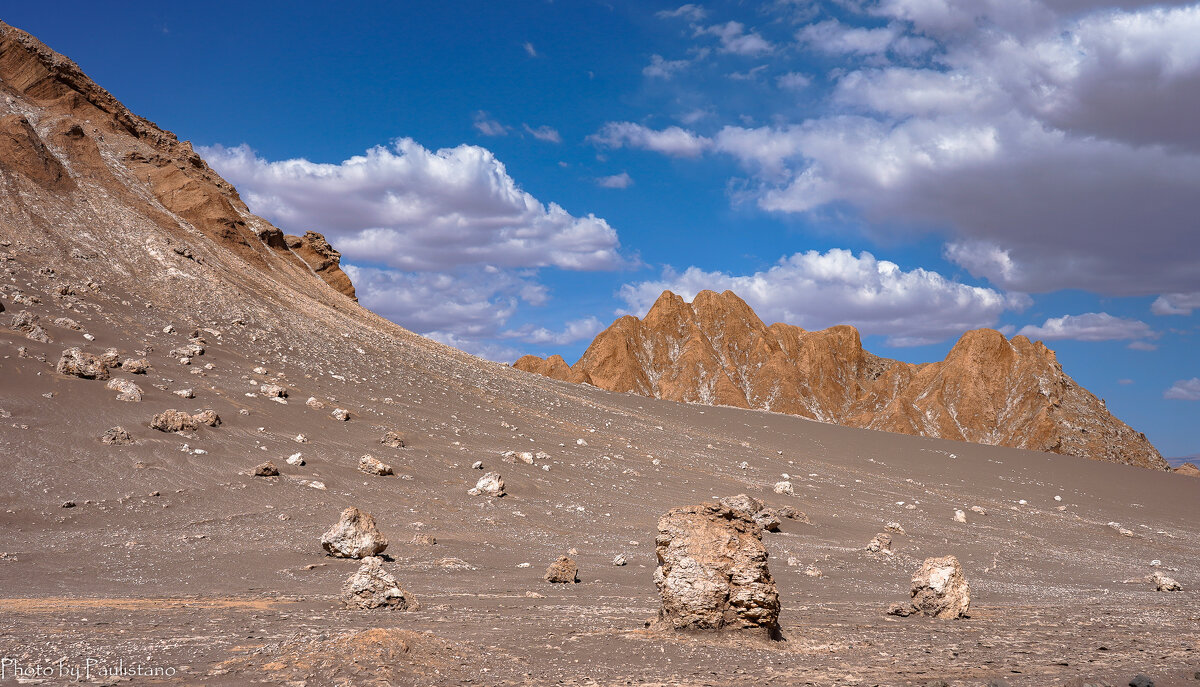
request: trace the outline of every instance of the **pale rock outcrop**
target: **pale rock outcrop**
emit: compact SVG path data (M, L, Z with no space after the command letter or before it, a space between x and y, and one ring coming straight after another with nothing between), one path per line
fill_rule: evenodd
M380 476L385 476L394 474L392 466L384 463L378 459L368 454L360 457L358 466L358 470L365 473Z
M927 558L919 569L913 574L911 582L911 606L916 613L938 618L961 618L968 614L971 599L969 586L958 560L954 555L934 558Z
M359 609L373 609L382 608L396 610L418 610L420 605L402 588L396 578L390 573L383 569L383 559L376 556L365 557L358 570L349 577L341 589L341 599L348 606Z
M492 472L488 472L479 479L474 487L468 490L468 494L475 496L482 495L492 497L501 497L505 495L505 486L504 481L499 473Z
M198 424L204 425L212 427L216 427L220 425L222 421L218 414L213 409L203 409L192 416L194 421Z
M84 352L79 347L73 347L62 352L60 359L57 364L56 371L60 374L68 376L74 376L87 379L104 380L109 378L108 369L99 356Z
M378 555L387 548L388 540L378 528L373 516L354 507L347 507L341 514L339 521L323 534L321 541L322 547L332 556L342 558L361 558Z
M196 419L191 415L182 411L173 409L169 409L154 416L150 424L151 428L161 431L166 432L194 431L198 429L199 425Z
M138 385L124 378L112 378L106 384L106 389L118 392L116 399L121 401L130 402L140 402L143 397L143 391Z
M1177 581L1159 571L1155 571L1151 576L1151 581L1155 586L1156 591L1162 592L1181 591L1182 587Z
M659 519L656 541L658 564L654 576L663 603L654 624L659 628L679 630L751 630L761 632L770 637L778 637L779 597L767 564L768 554L761 541L762 530L742 508L734 509L716 502L671 509Z

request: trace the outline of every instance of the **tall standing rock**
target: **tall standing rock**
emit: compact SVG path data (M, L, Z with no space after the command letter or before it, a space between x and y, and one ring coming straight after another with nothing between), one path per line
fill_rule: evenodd
M400 585L394 576L382 568L383 559L373 556L365 558L357 571L348 578L341 590L341 597L344 603L354 608L366 609L385 608L397 610L418 610L419 604Z
M953 555L936 558L927 558L919 569L912 575L911 586L912 607L915 611L925 615L940 618L960 618L966 616L970 605L970 589L959 562Z
M671 509L659 520L656 550L659 564L653 575L661 596L662 605L655 624L661 628L680 630L747 630L760 631L773 638L779 637L779 596L767 564L768 554L762 543L762 531L746 510L713 503Z
M341 514L339 522L332 526L321 538L322 547L332 556L343 558L361 558L375 556L383 552L388 544L387 538L379 530L373 516L354 507L348 507Z

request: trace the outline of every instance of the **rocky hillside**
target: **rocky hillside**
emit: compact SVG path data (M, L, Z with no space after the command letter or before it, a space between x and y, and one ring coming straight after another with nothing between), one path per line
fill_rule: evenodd
M625 315L599 334L577 363L569 367L561 357L523 356L513 366L557 379L668 400L769 410L847 426L1052 452L1165 470L1169 467L1147 438L1110 414L1104 403L1064 373L1053 351L1020 335L1008 340L998 331L983 329L966 332L941 362L915 365L879 357L864 350L856 328L842 325L813 333L781 322L767 326L736 294L701 291L690 305L674 293L664 292L643 319Z

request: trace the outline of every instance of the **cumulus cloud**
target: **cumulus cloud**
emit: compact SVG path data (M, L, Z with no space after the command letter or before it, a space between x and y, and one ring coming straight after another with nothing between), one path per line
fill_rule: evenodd
M700 21L707 16L707 12L702 6L688 3L681 6L673 10L663 10L656 13L657 17L666 19L673 18L682 18L694 22Z
M542 345L563 345L592 338L606 327L595 316L582 319L568 321L562 330L556 331L541 327L536 327L529 325L516 329L503 332L501 336L505 338L515 338L527 343Z
M527 124L523 124L524 131L536 139L547 142L556 143L561 143L562 139L560 133L555 129L549 126L545 125L534 128Z
M1191 315L1193 310L1200 309L1200 291L1190 293L1173 293L1160 295L1151 305L1151 312L1156 315Z
M294 234L310 229L324 233L351 262L383 265L407 271L445 270L464 265L490 265L519 268L552 266L572 270L614 269L622 264L617 234L605 220L591 215L576 217L554 203L544 204L520 188L490 151L470 144L431 151L404 137L388 148L380 146L335 165L299 159L270 162L259 157L247 146L201 149L208 162L239 189L250 208Z
M589 137L589 141L599 145L615 148L628 147L648 150L674 156L695 157L699 155L711 144L710 140L676 126L672 126L661 130L656 130L631 122L608 122L596 133Z
M684 69L690 64L689 60L667 60L658 54L652 54L650 64L643 68L642 72L645 77L668 79Z
M754 30L747 31L745 25L735 20L696 30L698 35L713 35L719 39L721 52L747 56L758 56L772 51L775 47Z
M1169 388L1164 393L1164 398L1176 400L1196 401L1200 401L1200 378L1191 378L1177 381Z
M633 185L633 179L626 171L615 175L601 177L596 180L597 185L604 188L621 189L627 188Z
M776 78L776 82L780 89L797 91L802 90L810 85L812 81L811 77L803 73L791 71L781 75Z
M766 210L786 215L852 207L861 216L869 233L890 239L932 232L945 236L947 257L1006 291L1043 292L1071 288L1118 296L1200 293L1200 253L1179 249L1194 242L1194 219L1200 206L1200 128L1194 115L1200 102L1200 3L1096 2L1085 0L882 0L875 2L839 2L848 13L800 28L799 44L849 61L828 74L835 84L825 114L792 122L782 113L767 127L727 126L716 132L672 128L656 131L625 122L600 130L619 144L691 158L708 151L734 156L751 178L735 184ZM1154 312L1186 311L1163 295ZM780 50L782 71L795 64Z
M1116 317L1102 312L1076 315L1065 315L1061 317L1047 319L1042 325L1027 325L1019 330L1018 334L1034 339L1054 340L1061 339L1070 339L1084 341L1103 341L1153 338L1157 335L1148 324L1139 320Z
M681 272L666 269L660 279L624 285L619 294L632 314L644 315L663 290L670 290L690 300L701 290L731 290L745 300L767 322L779 321L813 330L839 324L854 324L865 335L886 335L893 346L923 345L958 336L966 329L994 326L1003 311L1028 307L1028 297L954 282L937 273L919 268L905 271L890 261L876 259L871 253L833 249L826 252L809 251L784 258L770 269L745 276L705 271L693 266Z

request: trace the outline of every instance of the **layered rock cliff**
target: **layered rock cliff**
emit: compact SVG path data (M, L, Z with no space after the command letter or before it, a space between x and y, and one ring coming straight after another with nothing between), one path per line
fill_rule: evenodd
M1114 417L1100 400L1064 373L1052 349L1019 335L1010 340L998 331L983 329L966 332L941 362L916 365L883 358L864 351L857 329L845 325L812 332L787 324L766 325L736 294L701 291L690 304L676 294L664 292L644 318L623 316L597 336L578 362L569 367L559 355L544 359L526 355L513 366L560 380L676 401L768 410L849 426L1052 452L1165 470L1169 467L1145 436Z

